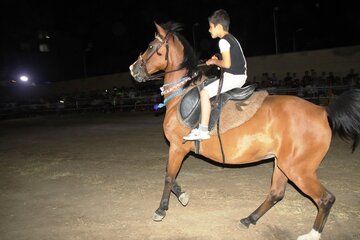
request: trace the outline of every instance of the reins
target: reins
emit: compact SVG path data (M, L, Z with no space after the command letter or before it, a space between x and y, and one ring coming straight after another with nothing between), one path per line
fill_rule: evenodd
M178 71L182 70L182 69L186 67L182 67L177 69L176 69L168 71L167 71L160 73L152 75L149 75L146 80L148 81L160 79L167 74Z
M176 69L168 71L167 71L160 73L152 75L149 75L146 80L148 81L152 80L161 79L161 77L165 76L167 74L174 72L179 71L185 68L186 67L183 67ZM206 63L202 63L195 66L198 67L196 68L206 66Z
M221 67L221 72L219 82L217 93L215 101L213 101L212 106L213 107L215 107L217 104L218 103L222 88L223 84L224 76L223 77L224 73L224 69L222 68ZM218 53L216 54L217 58L221 60L222 59L222 55Z

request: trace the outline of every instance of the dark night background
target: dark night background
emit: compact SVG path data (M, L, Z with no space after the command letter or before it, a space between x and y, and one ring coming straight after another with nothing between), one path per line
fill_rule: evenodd
M231 19L230 32L239 39L247 57L271 54L275 54L274 15L277 23L279 53L356 45L360 44L360 16L358 8L352 3L344 1L307 0L222 0L164 1L124 0L115 2L110 1L33 1L2 0L0 4L1 25L0 60L0 82L18 78L19 74L28 74L33 82L40 83L73 79L128 71L128 67L153 38L155 29L154 21L161 23L171 20L185 24L183 34L195 48L201 59L208 58L217 51L217 40L212 40L208 32L208 17L215 9L224 8L229 12Z

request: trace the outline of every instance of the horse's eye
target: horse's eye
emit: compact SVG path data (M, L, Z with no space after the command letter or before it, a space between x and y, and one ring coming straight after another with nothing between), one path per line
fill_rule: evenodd
M153 49L153 45L149 45L149 49Z

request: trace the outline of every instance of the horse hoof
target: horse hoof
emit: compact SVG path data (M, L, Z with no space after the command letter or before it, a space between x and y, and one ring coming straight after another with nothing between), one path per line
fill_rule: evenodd
M242 224L239 224L240 227L248 229L251 223L249 219L247 218L243 218L245 219L241 219L240 222Z
M189 201L189 194L188 194L185 192L181 194L178 199L183 206L187 206L187 205Z
M159 222L162 221L165 216L165 214L163 215L159 214L155 212L153 216L153 221Z

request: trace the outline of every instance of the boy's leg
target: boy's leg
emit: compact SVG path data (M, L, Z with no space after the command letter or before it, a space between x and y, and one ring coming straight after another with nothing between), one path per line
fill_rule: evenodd
M208 126L209 124L210 115L211 111L211 107L210 98L208 93L206 89L204 89L200 92L201 104L201 121L200 121L203 126Z
M211 107L210 101L208 93L204 88L200 93L201 103L201 120L198 128L192 130L189 135L183 137L184 140L202 140L209 139L210 137L208 127L210 117Z

